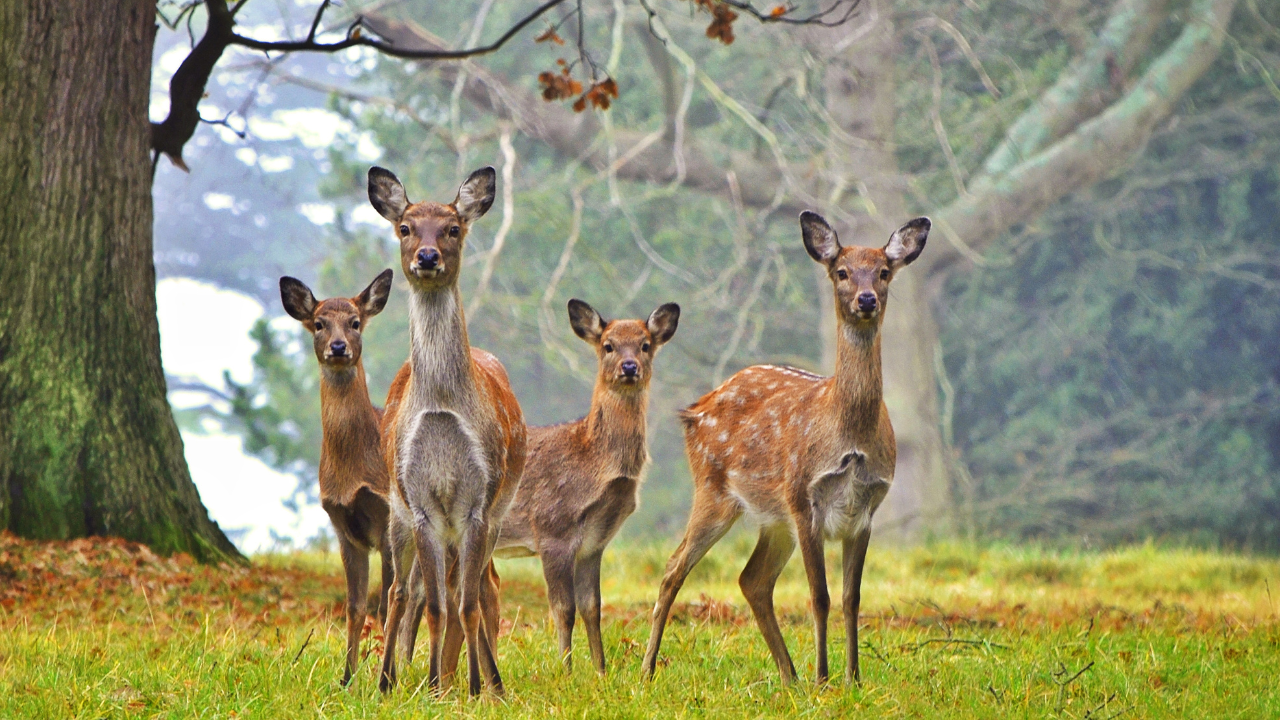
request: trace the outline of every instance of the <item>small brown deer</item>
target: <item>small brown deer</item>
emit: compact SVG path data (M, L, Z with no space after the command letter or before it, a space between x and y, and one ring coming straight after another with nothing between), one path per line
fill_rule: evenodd
M475 171L463 182L453 203L409 202L401 182L389 171L375 166L368 173L368 194L374 209L394 224L400 243L402 267L410 287L410 358L393 381L382 426L386 469L392 478L390 536L395 577L388 616L380 689L387 693L396 680L395 649L410 593L412 563L424 582L430 644L429 685L440 688L442 629L451 604L458 609L467 646L470 694L478 695L484 679L497 694L503 690L491 640L497 637L496 617L481 617L481 603L496 607L497 597L481 599L493 589L486 576L502 519L515 493L525 462L526 428L503 365L490 354L469 345L458 282L464 244L469 226L492 206L496 186L493 167Z
M677 331L680 307L672 302L656 308L646 320L604 320L588 303L575 299L568 301L569 323L576 334L595 348L599 363L589 413L575 422L529 429L529 460L515 499L502 525L497 554L506 557L540 555L565 669L571 669L571 644L576 610L583 618L596 671L607 671L600 629L600 569L602 552L637 506L639 488L649 461L646 439L648 399L654 356Z
M837 312L837 365L834 377L824 378L790 367L752 366L739 372L682 412L686 451L696 486L685 536L668 563L654 611L643 671L652 678L669 610L690 570L743 514L760 524L759 540L738 581L784 681L794 681L796 673L774 613L774 585L798 543L810 588L817 654L816 671L820 683L828 679L827 636L829 601L823 546L825 539L843 542L843 604L847 641L846 680L859 681L857 631L861 579L873 514L889 489L895 471L896 445L882 389L880 328L886 307L889 285L896 272L916 259L925 245L931 221L918 217L897 230L883 248L842 247L832 227L817 213L803 212L800 217L803 240L810 257L825 265L833 285Z
M321 504L330 517L338 540L347 583L347 650L343 684L348 684L359 662L359 644L365 620L369 574L369 551L379 549L382 561L382 586L380 592L379 619L385 617L392 566L387 534L389 481L380 446L379 423L382 414L370 401L362 359L362 333L369 319L383 310L390 292L393 271L385 270L362 292L354 298L331 298L318 303L309 287L290 276L279 279L283 308L312 334L314 350L321 369L320 386L323 437L318 475Z

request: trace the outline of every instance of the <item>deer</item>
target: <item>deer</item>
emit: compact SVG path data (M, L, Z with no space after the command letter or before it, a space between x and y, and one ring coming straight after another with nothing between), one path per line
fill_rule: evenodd
M870 537L872 517L892 484L896 461L895 437L883 395L880 334L892 278L922 253L932 223L925 217L913 219L893 233L883 248L843 247L831 226L818 214L807 210L799 216L804 245L811 258L825 267L833 287L836 311L837 361L834 376L823 377L796 368L765 365L744 368L680 413L694 486L691 512L682 541L668 561L652 616L652 626L642 667L645 677L653 678L664 629L672 605L689 572L742 515L759 525L758 541L738 581L782 678L789 685L797 676L774 611L773 594L778 577L798 544L808 580L815 635L817 681L828 681L827 624L830 607L824 553L825 540L842 542L843 606L847 644L846 683L861 682L858 658L858 622L862 574Z
M504 689L495 657L496 616L482 617L481 605L497 607L493 586L486 577L502 519L516 491L525 464L526 430L521 410L503 365L496 357L469 344L459 284L463 247L471 224L491 209L497 178L492 166L476 170L462 183L452 203L410 202L401 181L388 170L373 166L368 173L368 197L375 211L392 223L399 241L401 265L409 286L410 356L392 382L382 423L383 452L390 481L389 539L392 549L393 576L379 689L389 693L396 681L395 651L413 585L421 576L430 641L428 683L433 690L440 690L442 630L451 607L456 608L467 647L470 696L480 695L483 680L499 696Z
M382 413L371 404L362 359L362 334L369 319L383 311L391 289L392 271L387 268L355 298L331 298L318 303L308 285L292 277L282 277L279 283L283 307L312 335L314 351L320 366L322 440L318 480L321 504L331 520L338 542L347 585L346 609L347 649L342 686L348 685L359 663L359 644L365 621L369 578L369 553L377 548L382 559L382 582L378 612L379 620L385 618L388 591L393 573L387 532L389 482L380 445L379 425Z
M500 532L496 553L499 557L541 557L548 598L558 636L559 648L566 671L572 671L572 637L576 613L581 615L587 633L592 660L599 675L607 672L600 626L600 570L603 551L638 505L638 493L650 461L646 441L648 400L654 357L677 331L680 309L674 302L661 305L645 319L606 320L586 302L574 298L568 302L569 323L575 334L593 347L599 363L588 413L574 422L529 429L529 454L525 471Z

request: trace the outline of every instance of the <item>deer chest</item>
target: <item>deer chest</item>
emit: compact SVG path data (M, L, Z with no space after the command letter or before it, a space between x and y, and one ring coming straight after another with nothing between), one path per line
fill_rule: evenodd
M831 540L851 538L869 526L872 517L888 490L890 481L875 475L868 470L865 454L855 450L845 454L834 468L818 475L810 485L809 494L814 523L820 528L825 538Z

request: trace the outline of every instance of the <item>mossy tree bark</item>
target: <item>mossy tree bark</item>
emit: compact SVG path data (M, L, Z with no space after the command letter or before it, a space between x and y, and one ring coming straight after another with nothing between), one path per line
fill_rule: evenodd
M0 117L0 302L0 527L31 538L63 538L109 534L143 542L160 552L186 552L206 562L240 556L203 507L184 460L182 441L168 405L160 354L152 254L151 142L148 109L155 22L155 0L128 0L104 12L103 4L89 0L17 0L0 6L0 92L5 107Z

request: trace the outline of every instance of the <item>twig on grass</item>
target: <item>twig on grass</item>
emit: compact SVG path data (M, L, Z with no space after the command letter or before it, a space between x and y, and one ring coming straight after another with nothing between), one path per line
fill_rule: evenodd
M1055 683L1059 686L1055 712L1061 714L1064 708L1066 688L1073 682L1080 677L1094 665L1094 661L1091 661L1070 677L1064 681L1059 681L1058 678L1066 675L1067 671L1066 666L1059 663L1060 669L1053 673Z
M1117 697L1116 693L1113 693L1100 704L1091 709L1082 716L1082 720L1087 720L1093 716L1098 711L1105 708L1107 706ZM1119 711L1123 712L1124 710Z
M314 626L310 631L304 642L295 655L290 665L296 664L299 660L303 652L309 644L314 634Z
M989 648L1010 649L1009 646L991 642L985 639L934 638L930 638L919 642L901 645L900 648L906 650L917 651L930 644L941 644L945 645L952 644L979 646Z
M870 652L874 658L882 662L891 669L895 671L898 670L897 666L880 652L870 641L863 641L861 647Z

